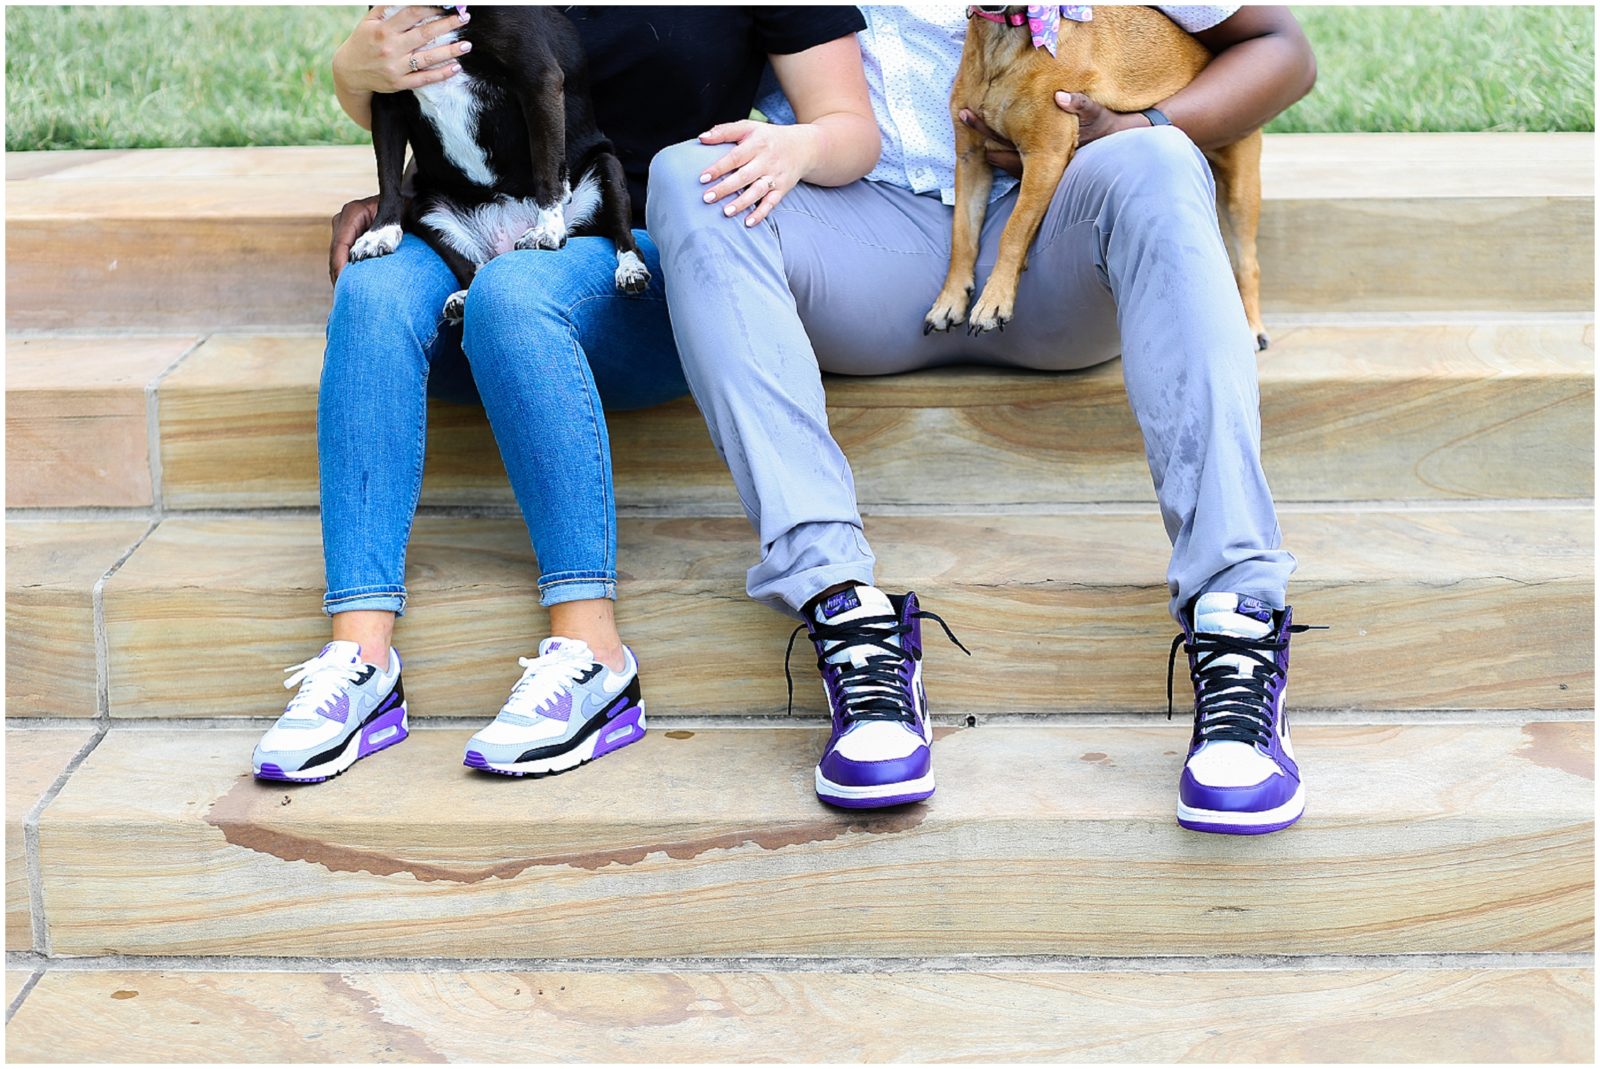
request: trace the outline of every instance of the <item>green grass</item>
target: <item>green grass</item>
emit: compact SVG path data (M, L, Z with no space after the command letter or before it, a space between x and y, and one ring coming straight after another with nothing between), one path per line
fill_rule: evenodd
M1270 123L1269 132L1392 131L1556 131L1594 129L1594 8L1566 7L1465 8L1461 7L1293 7L1294 11L1312 43L1319 62L1318 84L1309 96Z
M332 52L364 14L365 7L9 7L5 11L7 58L6 148L12 150L91 148L371 143L368 135L345 117L334 99L330 63Z
M74 8L8 7L6 11L7 150L225 145L360 144L368 137L343 116L333 98L329 61L333 49L361 16L363 7L125 7L91 6ZM1295 7L1317 51L1320 73L1316 91L1268 126L1276 131L1593 130L1594 14L1591 8Z

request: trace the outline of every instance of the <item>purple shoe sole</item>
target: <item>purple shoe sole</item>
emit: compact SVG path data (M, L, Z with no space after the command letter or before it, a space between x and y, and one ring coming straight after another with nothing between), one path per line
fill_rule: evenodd
M933 795L934 789L880 798L846 798L826 795L821 793L816 794L819 800L831 806L853 809L864 809L887 808L924 801Z
M643 738L647 731L639 724L643 711L643 704L629 707L610 719L601 740L597 742L590 756L569 767L540 772L499 769L492 767L481 752L474 750L466 750L463 765L475 770L508 777L542 779L572 771ZM625 735L617 737L617 729L624 727L633 728Z
M1182 816L1176 819L1179 826L1193 831L1217 834L1246 835L1259 835L1283 830L1298 822L1304 812L1288 820L1266 825L1247 826L1185 820Z
M350 766L325 776L290 776L279 765L270 762L264 763L254 772L255 778L268 781L294 783L320 783L335 778L364 758L403 741L409 734L406 724L407 708L401 705L373 721L362 729L356 757ZM389 728L396 729L393 735L386 733Z

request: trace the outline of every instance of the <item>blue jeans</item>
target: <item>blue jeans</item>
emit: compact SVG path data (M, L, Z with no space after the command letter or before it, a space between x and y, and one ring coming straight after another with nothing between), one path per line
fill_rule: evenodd
M541 604L616 596L616 527L609 440L603 411L644 408L687 394L669 323L658 254L647 233L634 231L652 278L646 293L630 297L614 288L615 250L609 239L576 237L561 251L513 251L482 267L469 289L462 328L441 324L445 299L459 287L452 273L424 242L409 234L389 256L352 264L339 275L329 320L318 407L318 441L327 613L376 609L403 614L407 595L404 579L406 549L422 483L428 396L484 405L542 572L539 582Z

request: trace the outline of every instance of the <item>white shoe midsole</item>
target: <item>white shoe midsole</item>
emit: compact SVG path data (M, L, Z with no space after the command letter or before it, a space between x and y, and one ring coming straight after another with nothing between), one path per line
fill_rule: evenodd
M286 780L308 780L334 776L350 768L359 758L360 742L367 727L352 733L339 756L332 761L297 770L282 770L281 774ZM408 712L404 703L401 704L402 718L399 731L408 731Z
M1190 807L1180 802L1177 807L1178 819L1195 822L1223 824L1246 827L1277 823L1297 817L1303 812L1305 801L1304 785L1300 784L1290 800L1271 810L1259 812L1222 811Z
M857 799L867 799L887 797L934 790L934 777L932 771L915 780L883 785L855 786L837 784L826 778L818 767L815 774L815 790L820 795Z
M580 745L565 753L549 758L516 763L485 762L489 768L502 771L537 774L566 771L592 759L595 750L602 739L608 737L615 727L596 731ZM641 705L636 727L641 737L647 728L645 713Z

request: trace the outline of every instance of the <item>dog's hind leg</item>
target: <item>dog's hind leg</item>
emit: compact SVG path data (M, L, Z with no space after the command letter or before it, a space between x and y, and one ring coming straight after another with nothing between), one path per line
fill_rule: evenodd
M1076 119L1069 117L1073 129L1039 138L1040 147L1031 152L1023 150L1024 168L1020 190L1012 214L1003 231L996 263L979 299L973 308L968 330L971 335L1002 328L1013 318L1017 285L1031 245L1064 173L1077 138Z
M612 152L602 152L595 156L589 173L598 181L600 198L596 216L590 229L611 239L616 247L617 265L614 277L617 289L632 294L643 292L652 278L639 253L632 229L632 205L625 174L619 159Z
M407 226L434 250L451 270L458 282L459 289L447 298L441 313L443 320L453 324L463 321L467 291L475 275L479 265L455 247L440 229L424 219L407 219Z
M966 319L975 283L975 269L981 234L993 181L993 171L987 160L984 136L964 124L951 108L957 147L954 217L950 263L945 283L925 319L923 334L948 330Z
M401 192L407 135L405 118L392 94L374 94L372 101L372 134L377 166L379 197L375 219L371 227L353 243L350 254L351 262L391 254L401 242L404 204Z
M1261 193L1260 170L1262 135L1258 130L1243 140L1208 153L1217 183L1218 209L1222 232L1229 245L1236 279L1249 325L1259 350L1266 350L1270 340L1263 324L1260 305L1260 270L1257 251Z

